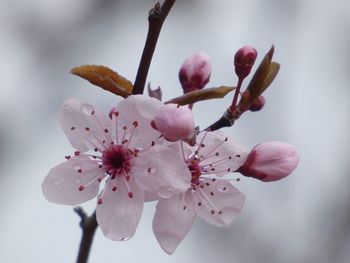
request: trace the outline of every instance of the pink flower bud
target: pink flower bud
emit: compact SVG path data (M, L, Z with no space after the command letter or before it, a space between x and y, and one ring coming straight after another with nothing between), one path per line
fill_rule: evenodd
M255 99L251 104L249 108L249 110L253 112L258 111L259 111L264 107L265 103L265 98L261 95Z
M234 63L236 75L241 79L243 79L248 76L254 64L255 60L257 56L257 52L255 48L250 46L244 46L237 51L234 57Z
M251 152L250 152L244 165L240 167L238 171L242 174L248 177L253 177L262 181L266 182L275 181L283 178L289 175L296 167L299 161L299 156L293 146L287 143L281 142L267 142L256 145Z
M179 79L185 94L186 93L195 90L202 89L208 82L212 71L210 57L205 53L196 53L185 60L182 65L179 72Z
M152 119L151 125L154 129L158 130L167 140L172 141L176 141L184 139L188 137L193 134L195 127L193 115L191 110L186 106L178 106L174 104L164 104L160 109L153 121Z

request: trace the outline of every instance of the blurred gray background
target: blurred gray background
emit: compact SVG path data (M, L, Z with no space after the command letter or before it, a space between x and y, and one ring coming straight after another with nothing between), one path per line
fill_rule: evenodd
M273 43L276 49L274 59L282 65L280 74L265 95L267 102L263 111L244 115L234 127L224 131L250 149L259 142L276 140L285 141L295 145L301 155L301 162L294 174L284 180L269 184L246 178L236 185L248 197L243 211L231 228L217 228L199 220L174 254L169 256L161 250L152 232L151 225L155 204L147 204L136 235L129 242L114 242L106 239L98 229L91 253L90 262L228 262L243 263L264 262L271 263L318 262L346 263L350 261L350 250L349 137L350 19L350 2L345 0L217 0L178 0L165 23L158 44L148 78L154 87L161 85L166 100L181 94L177 75L179 67L186 57L198 51L206 52L212 57L213 71L209 86L236 85L232 62L235 51L243 45L253 45L259 52L258 61ZM41 192L41 183L47 172L73 150L58 124L57 111L64 100L73 97L87 101L108 112L121 99L68 73L71 68L84 64L98 64L109 66L133 82L147 31L147 14L154 0L1 0L0 5L0 184L0 262L75 262L81 235L78 216L74 214L71 207L55 205L46 201ZM199 103L193 108L197 124L204 128L220 117L232 99L232 95L225 99ZM89 213L94 210L95 200L83 206Z

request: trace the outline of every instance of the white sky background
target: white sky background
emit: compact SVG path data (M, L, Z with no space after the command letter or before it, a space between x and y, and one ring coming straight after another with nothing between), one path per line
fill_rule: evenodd
M236 85L232 62L234 51L246 44L255 46L259 53L258 62L271 45L275 45L275 59L282 65L280 73L265 96L267 102L263 111L244 115L233 128L225 129L226 133L238 140L249 149L260 142L276 140L285 141L295 145L301 156L300 165L293 175L284 180L269 184L245 178L236 185L247 197L243 212L230 228L217 228L199 220L174 254L169 256L161 250L152 232L151 225L154 209L154 204L147 204L136 235L129 242L114 242L106 239L98 229L93 245L90 262L222 262L250 263L261 262L277 263L312 262L323 263L330 262L339 263L348 262L350 257L350 182L348 169L349 129L350 15L350 2L345 0L306 0L302 1L258 0L237 1L233 0L178 0L165 23L155 54L148 78L154 86L161 85L166 100L181 94L177 75L179 67L186 57L198 51L206 52L212 57L213 71L209 86ZM41 192L41 182L49 169L61 162L72 150L58 123L57 111L64 100L73 97L88 101L108 112L120 99L68 73L71 68L84 64L99 64L111 67L130 80L134 80L147 29L147 12L155 1L149 0L99 0L34 0L3 0L0 4L0 199L1 210L0 223L0 262L74 262L81 235L78 216L74 214L71 207L52 204L45 200ZM200 103L193 108L197 124L204 128L220 117L229 104L231 98ZM82 206L92 213L95 202Z

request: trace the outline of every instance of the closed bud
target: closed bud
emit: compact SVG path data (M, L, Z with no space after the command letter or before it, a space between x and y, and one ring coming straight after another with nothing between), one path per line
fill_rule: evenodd
M195 127L194 120L192 112L188 107L184 106L178 106L174 104L164 104L160 109L153 120L151 122L151 126L155 129L159 131L166 139L172 142L185 139L192 135L194 131Z
M298 164L299 160L299 156L293 146L287 143L281 142L265 142L267 143L262 143L254 147L252 151L250 152L244 165L237 170L242 174L248 177L253 177L260 180L265 182L269 182L279 180L289 175L295 169Z
M210 57L205 53L196 53L185 60L182 65L179 72L179 79L185 94L186 93L195 90L202 89L209 81L212 69L211 68L211 64Z
M255 48L250 46L244 46L237 51L234 57L234 63L236 75L240 78L238 79L243 79L248 76L254 64L255 60L257 56L257 52Z
M259 97L254 100L253 101L250 106L249 109L249 110L253 112L255 111L259 111L264 107L265 103L265 99L261 94Z

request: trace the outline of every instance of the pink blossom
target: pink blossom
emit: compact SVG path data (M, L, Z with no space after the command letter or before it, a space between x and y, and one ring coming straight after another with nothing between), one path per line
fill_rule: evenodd
M188 107L184 106L180 106L173 104L164 104L160 109L151 123L153 128L157 130L168 140L173 142L184 139L188 138L189 136L193 134L195 126L192 111Z
M43 182L42 187L44 195L49 201L60 204L75 205L89 200L97 196L97 220L105 236L113 240L126 240L133 236L141 216L144 200L144 190L160 197L165 190L170 196L188 189L190 182L190 174L179 153L166 146L157 145L157 139L160 135L158 131L151 128L150 122L163 103L155 99L140 95L135 95L121 101L113 111L110 118L91 105L74 99L67 100L60 109L59 116L61 125L71 144L76 150L73 156L65 156L68 160L51 169ZM102 181L106 182L103 189L99 190Z
M234 57L234 61L235 71L237 75L240 79L243 79L248 76L254 64L255 60L257 56L257 52L255 48L250 46L244 46L237 51Z
M169 254L172 254L191 228L198 215L200 217L209 223L220 227L229 226L240 212L243 206L245 198L243 194L236 189L230 182L231 180L223 178L218 178L228 173L236 171L246 160L247 152L241 145L224 136L219 130L214 132L203 132L199 134L197 138L199 142L196 146L191 147L183 142L172 144L181 149L185 161L191 174L191 186L184 192L167 199L163 199L158 202L153 222L153 228L155 235L163 250Z
M209 56L205 53L196 53L185 60L182 65L179 72L179 79L185 94L186 93L195 90L202 89L208 82L212 71L211 66L211 61Z
M253 177L262 181L267 182L279 180L289 175L295 169L298 164L299 160L299 156L293 146L287 143L281 142L267 142L256 145L249 154L247 159L243 166L239 168L239 172L248 177Z

